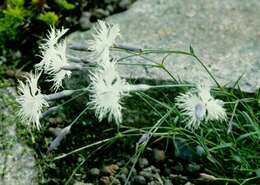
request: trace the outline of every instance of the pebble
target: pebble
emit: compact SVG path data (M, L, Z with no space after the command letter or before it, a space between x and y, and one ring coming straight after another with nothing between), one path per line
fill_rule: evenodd
M167 167L166 168L165 166L163 171L166 176L167 176L171 174L171 169Z
M146 183L146 180L143 176L139 175L135 176L134 176L133 180L134 184L143 185L147 184Z
M177 173L182 173L184 169L183 165L180 163L178 163L171 168Z
M101 184L106 185L121 185L120 181L116 178L112 176L108 177L109 176L104 176L100 178L100 180Z
M106 176L104 176L100 178L100 182L104 185L109 185L110 183L110 178Z
M80 182L76 182L72 185L94 185L92 183L88 183Z
M149 165L149 160L148 162L147 158L140 158L139 161L139 167L142 168L143 168Z
M105 174L112 176L116 173L119 168L118 165L114 164L112 164L110 165L104 166L102 170Z
M131 4L132 3L131 0L121 0L119 4L119 7L123 9L127 9Z
M167 180L164 180L164 185L173 185L173 184L169 179L165 179Z
M100 170L97 168L91 168L89 171L90 175L95 176L95 177L100 175Z
M137 173L137 171L134 167L132 170L132 175L136 175Z
M127 176L129 172L129 170L125 167L124 166L121 170L121 173Z
M191 173L195 173L199 171L201 167L200 166L200 165L193 163L191 163L187 165L186 170Z
M150 172L141 171L140 173L139 171L139 175L143 176L144 177L150 181L153 180L153 176L155 175Z
M165 153L163 150L160 150L155 148L154 150L153 148L153 157L156 163L157 162L163 162L165 159L166 158Z
M160 169L156 168L155 166L151 165L151 166L143 169L143 171L154 173L160 173Z
M92 24L90 21L91 14L88 12L83 12L79 20L79 23L82 30L89 30L87 29L91 28Z
M183 185L195 185L193 184L194 183L188 182Z
M204 148L199 145L197 145L196 148L196 153L199 157L203 157L201 156L205 155L205 150L203 149Z
M118 175L120 174L116 175L116 178L120 180L123 185L126 181L127 179L127 176L124 174L122 174Z
M175 143L175 151L174 153L175 157L181 158L181 159L189 161L195 161L198 156L196 154L193 150L187 143L185 140L183 140L179 139L181 140L176 140Z

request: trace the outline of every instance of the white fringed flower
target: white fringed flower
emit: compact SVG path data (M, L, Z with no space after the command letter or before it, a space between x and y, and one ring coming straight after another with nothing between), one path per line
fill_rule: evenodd
M37 86L38 80L40 76L40 74L29 74L29 77L25 78L27 79L26 83L19 81L19 85L18 89L21 95L17 97L17 101L20 105L20 109L18 113L18 115L21 119L23 122L27 122L29 125L30 121L37 129L39 129L41 125L39 120L41 116L43 107L48 107L48 104L46 100L44 100L44 96L41 94L40 90Z
M90 91L91 95L90 96L90 102L88 103L95 111L95 113L100 122L104 117L108 116L108 121L112 121L113 118L118 125L122 120L122 115L121 111L122 109L122 105L121 98L129 94L127 92L128 87L128 83L123 79L121 79L116 69L116 60L111 62L107 62L105 63L91 75L90 80L91 78Z
M72 76L71 75L71 71L67 70L63 70L62 68L68 65L68 61L66 55L66 40L65 40L55 46L53 57L52 55L51 61L48 67L48 68L45 69L45 72L50 75L51 80L50 81L54 82L54 84L52 88L56 91L62 86L62 82L64 78Z
M210 91L210 87L206 86L198 86L197 90L193 90L184 94L182 94L176 98L176 104L182 111L182 113L188 118L184 121L188 121L186 127L190 129L194 129L198 128L200 124L203 120L208 121L218 120L219 121L226 120L226 113L224 107L223 109L224 102L213 97L211 96Z
M51 60L55 55L55 47L58 43L59 39L69 30L67 29L62 28L60 29L56 29L53 27L51 27L50 30L47 35L47 38L45 38L43 43L40 46L41 51L41 55L40 55L42 59L41 62L36 65L36 68L39 70L45 69L44 70L49 68L50 63L52 62Z
M98 20L97 26L94 28L95 32L92 36L93 36L93 40L90 40L89 43L89 48L92 52L92 57L97 63L101 63L107 61L109 61L109 48L115 44L116 39L120 34L120 30L118 25L110 25L105 23L104 21Z

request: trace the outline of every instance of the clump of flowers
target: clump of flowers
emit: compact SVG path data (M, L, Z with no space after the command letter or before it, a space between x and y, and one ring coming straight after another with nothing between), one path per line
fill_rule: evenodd
M182 94L177 97L176 98L176 105L181 109L183 114L187 117L184 122L187 122L186 127L190 129L194 129L198 128L202 121L211 121L215 120L222 121L226 120L226 112L224 108L223 109L224 102L218 99L216 99L211 95L209 86L201 86L201 85L196 88L186 93Z
M59 30L52 27L47 36L47 40L46 38L45 41L40 47L42 55L41 54L42 60L40 63L36 65L36 69L38 70L42 70L49 75L50 79L50 81L54 82L52 89L56 91L62 86L62 82L65 77L70 77L71 73L71 71L62 69L63 67L68 65L68 61L66 55L66 40L59 41L63 35L67 32L67 29L63 29Z
M122 121L123 98L127 96L132 92L139 91L143 91L156 87L144 84L140 84L134 85L129 83L121 77L117 69L118 61L110 55L110 49L115 46L124 48L119 44L116 45L116 40L120 35L120 30L118 25L109 24L99 20L97 24L94 28L94 32L88 46L87 50L96 64L95 69L89 69L90 82L89 87L83 88L82 91L89 91L90 100L87 104L87 108L94 109L96 117L100 121L107 117L109 121L114 121L119 125ZM63 28L59 30L52 27L40 47L42 60L36 67L37 71L43 72L48 75L48 81L53 82L53 90L57 91L62 86L62 82L66 77L70 77L72 72L70 67L74 65L73 69L80 70L88 65L76 57L67 58L66 51L67 44L65 39L61 39L68 30ZM214 98L210 92L210 87L201 85L194 89L180 95L176 98L176 104L186 118L186 127L190 129L197 128L203 122L216 120L221 121L226 120L226 113L223 107L224 103L220 100ZM48 106L48 101L52 101L58 98L69 96L81 90L66 90L48 95L42 95L39 88L36 86L41 73L36 75L30 74L26 83L20 82L19 90L21 95L17 99L21 108L18 114L23 121L32 122L37 128L41 128L39 120L41 117L43 108ZM79 63L71 63L72 58ZM157 87L164 87L163 85L158 85Z
M42 59L40 63L36 64L36 68L40 70L46 70L48 71L50 64L54 61L52 60L56 55L56 51L55 47L57 46L58 42L61 38L68 30L69 29L60 28L62 29L56 29L53 27L51 27L47 35L47 38L43 39L43 43L39 46L41 54L40 56Z
M40 74L34 74L30 73L26 79L26 84L21 81L19 81L19 85L18 90L20 95L17 97L17 101L20 105L20 109L18 113L18 116L23 120L21 121L29 123L32 122L34 127L35 126L38 130L40 127L40 121L39 121L41 117L42 111L44 107L48 107L48 102L44 99L44 95L43 95L38 87L38 80L40 76Z
M120 36L120 30L118 25L115 25L107 24L103 21L99 20L97 26L94 28L95 32L92 36L94 38L91 40L89 40L89 50L93 51L92 52L92 59L98 63L109 61L109 49L115 44L116 40L117 37Z
M122 120L122 114L121 112L122 108L122 104L121 99L128 94L126 91L129 85L124 79L122 79L116 69L116 60L109 62L109 61L105 63L90 76L91 81L90 88L91 86L90 93L91 93L90 97L90 101L88 104L94 109L100 122L108 114L108 120L111 121L113 117L118 125Z
M53 52L55 53L52 58L49 66L46 70L46 73L50 75L50 81L54 82L53 88L56 92L62 85L62 82L65 77L70 77L71 75L71 71L67 70L63 70L62 68L69 65L66 55L66 40L64 40L64 41L58 44Z

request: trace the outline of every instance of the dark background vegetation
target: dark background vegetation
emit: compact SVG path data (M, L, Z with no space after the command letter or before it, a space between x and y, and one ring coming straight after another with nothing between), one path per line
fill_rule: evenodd
M39 56L37 58L39 41L47 32L47 30L50 26L71 28L69 32L81 29L89 29L81 24L87 24L81 21L89 21L90 24L98 19L101 19L111 14L126 10L133 0L57 0L5 0L0 2L0 64L2 65L2 69L6 66L16 68L16 69L26 65L30 69L32 64L39 62ZM83 14L88 16L84 18Z

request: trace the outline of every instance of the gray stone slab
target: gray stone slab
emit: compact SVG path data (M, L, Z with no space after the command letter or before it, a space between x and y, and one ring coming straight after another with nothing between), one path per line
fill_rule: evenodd
M109 17L106 21L119 24L122 36L120 40L121 43L148 48L154 48L184 50L189 50L189 46L192 45L196 53L204 62L208 68L222 85L227 84L230 86L243 74L239 84L242 90L251 92L256 90L260 85L260 0L230 0L226 1L214 0L141 0L133 4L128 11ZM166 65L169 70L175 77L179 76L183 80L191 82L199 82L204 81L214 83L199 63L190 57L172 55L167 58ZM124 77L158 79L167 80L171 79L169 75L161 70L153 68L146 70L142 67L124 66L120 66L121 73ZM77 32L72 34L69 39L70 43L78 42L83 43L90 38L90 31L85 32ZM159 63L165 55L151 55L148 56ZM136 57L128 60L129 62L142 63L147 62L140 58ZM73 55L80 55L87 58L86 54L69 51ZM116 56L122 56L122 54L115 53Z
M1 122L0 125L0 176L1 174L0 181L0 185L33 185L37 184L37 171L36 164L34 156L34 151L27 146L23 144L19 143L19 140L16 135L16 124L18 120L15 117L14 107L15 99L15 88L0 88L0 110L1 108L0 117Z

